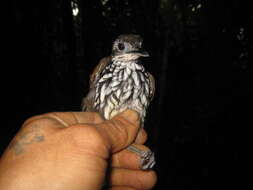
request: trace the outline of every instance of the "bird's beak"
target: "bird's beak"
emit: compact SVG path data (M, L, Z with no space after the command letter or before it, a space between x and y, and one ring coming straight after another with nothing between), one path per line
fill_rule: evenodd
M141 49L137 51L133 51L130 53L134 53L142 57L149 57L150 56L148 52L142 49Z
M140 53L140 56L145 57L149 57L150 56L148 52L144 50L142 50L138 53Z

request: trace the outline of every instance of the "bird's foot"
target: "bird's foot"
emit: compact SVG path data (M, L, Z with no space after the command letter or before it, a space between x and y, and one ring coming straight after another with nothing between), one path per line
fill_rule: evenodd
M149 150L142 150L132 145L127 148L127 149L133 152L134 152L140 156L140 168L143 170L149 170L153 168L156 162L155 161L155 157L154 152L153 152Z

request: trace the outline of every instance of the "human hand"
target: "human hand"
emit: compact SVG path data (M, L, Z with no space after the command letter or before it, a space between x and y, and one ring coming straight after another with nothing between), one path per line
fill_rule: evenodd
M149 149L142 144L147 140L147 135L143 129L139 130L139 118L137 112L128 110L105 122L97 113L83 112L72 112L52 113L36 116L29 119L25 122L4 153L0 161L0 189L12 190L16 189L23 190L47 189L54 190L96 190L101 189L105 179L106 171L109 171L109 181L111 189L131 190L134 189L150 189L156 183L156 175L154 171L144 171L139 168L139 156L125 149L127 147L134 142L137 147L144 150Z

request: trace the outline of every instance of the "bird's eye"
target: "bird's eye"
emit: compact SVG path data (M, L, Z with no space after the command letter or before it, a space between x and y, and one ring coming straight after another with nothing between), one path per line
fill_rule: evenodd
M125 47L124 43L118 43L118 49L121 51L125 49Z

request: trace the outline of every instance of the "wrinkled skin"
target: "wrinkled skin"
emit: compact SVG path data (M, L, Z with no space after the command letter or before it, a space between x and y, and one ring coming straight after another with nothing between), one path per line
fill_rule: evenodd
M106 171L109 170L109 184L111 189L131 190L136 189L151 189L156 182L156 175L154 171L142 171L139 167L139 159L137 155L125 149L128 146L133 143L140 149L146 150L149 148L143 145L147 138L145 131L139 127L140 121L138 114L133 111L128 110L123 113L116 116L110 120L104 121L97 113L85 112L72 112L52 113L36 116L27 120L7 148L0 161L0 189L17 190L15 189L24 190L46 189L55 190L96 190L101 189L105 179Z

